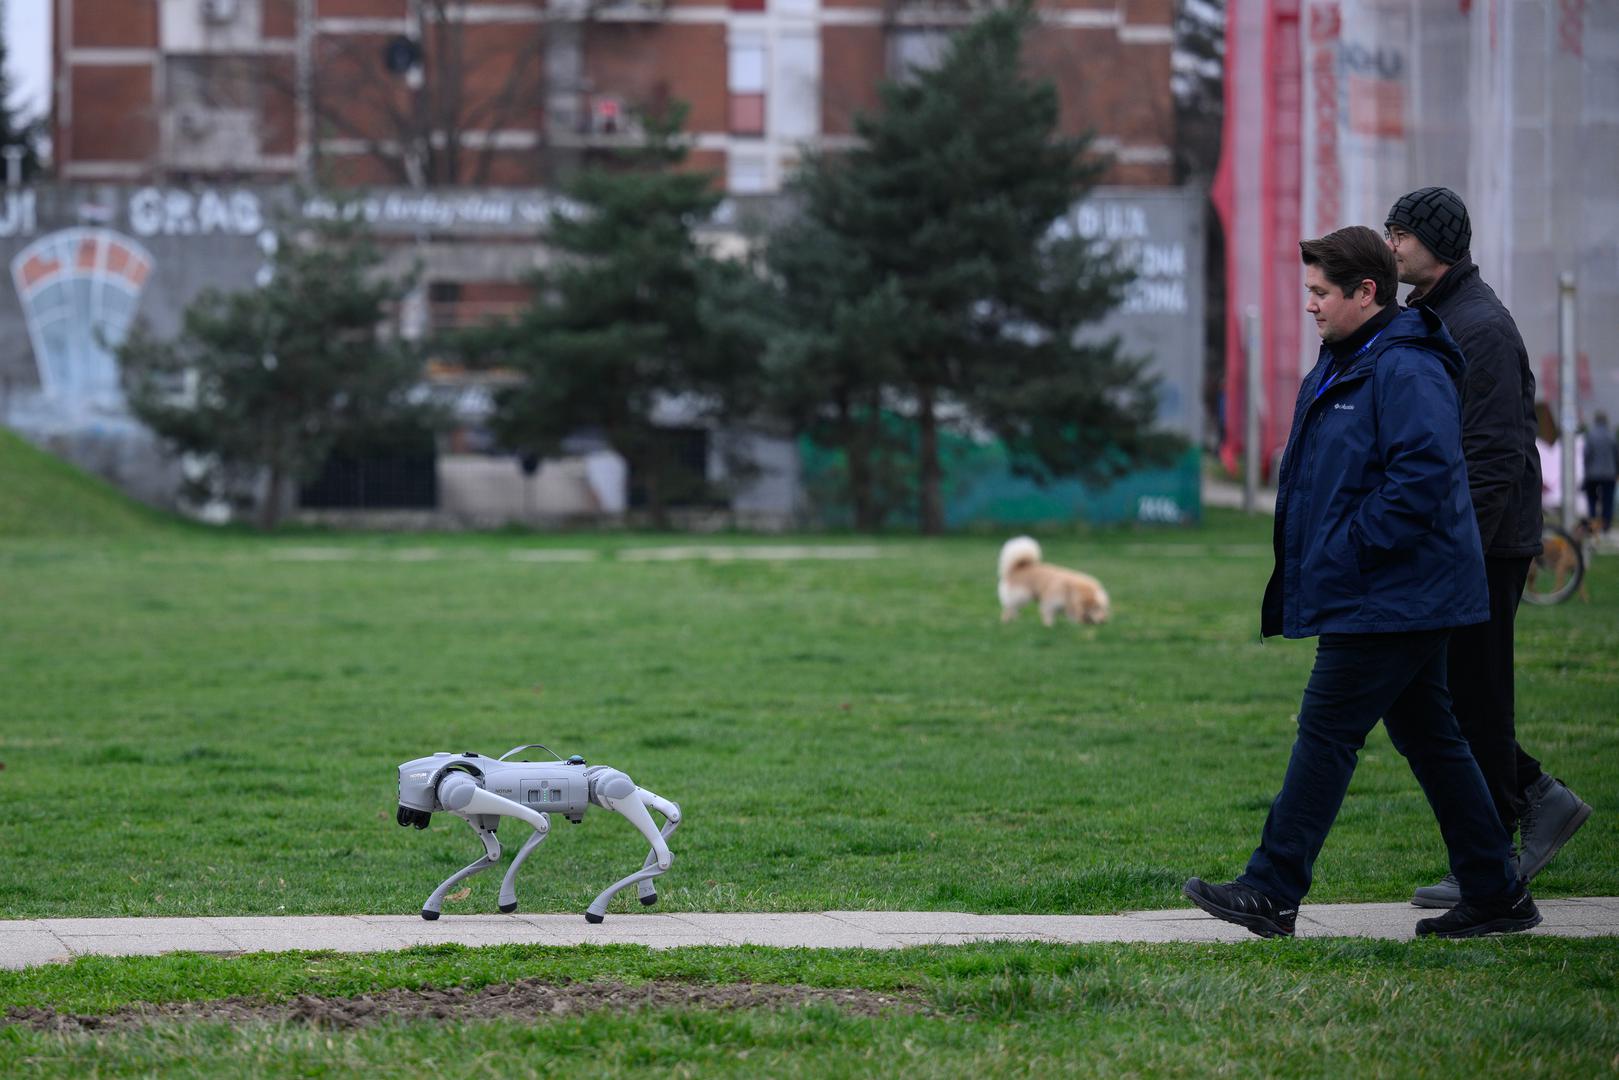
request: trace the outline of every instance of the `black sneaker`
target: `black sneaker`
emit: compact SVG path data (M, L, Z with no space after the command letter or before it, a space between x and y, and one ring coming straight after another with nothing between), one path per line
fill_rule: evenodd
M1521 889L1507 898L1481 903L1474 903L1464 900L1442 916L1421 920L1415 926L1417 937L1468 938L1491 934L1527 931L1540 923L1542 918L1527 889Z
M1240 883L1211 884L1193 876L1183 887L1183 895L1204 911L1218 918L1242 926L1260 937L1294 937L1297 907L1282 909L1266 894Z

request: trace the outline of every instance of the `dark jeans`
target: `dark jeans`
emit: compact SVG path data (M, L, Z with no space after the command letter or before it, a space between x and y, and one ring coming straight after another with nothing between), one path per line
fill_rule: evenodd
M1530 558L1485 558L1490 610L1489 622L1454 630L1448 648L1449 683L1454 714L1483 774L1496 810L1509 837L1526 809L1526 790L1542 776L1541 764L1521 748L1515 736L1514 621L1531 562Z
M1408 633L1322 635L1298 719L1298 733L1280 794L1273 801L1259 845L1239 881L1265 893L1285 907L1298 905L1311 886L1313 865L1340 808L1366 736L1381 717L1395 747L1406 758L1434 811L1464 898L1479 902L1507 895L1516 888L1516 876L1509 864L1509 841L1495 813L1483 777L1452 715L1446 680L1446 646L1449 630Z
M1613 519L1616 480L1612 479L1600 480L1588 480L1584 484L1588 508L1588 516L1596 520L1603 532L1611 527Z

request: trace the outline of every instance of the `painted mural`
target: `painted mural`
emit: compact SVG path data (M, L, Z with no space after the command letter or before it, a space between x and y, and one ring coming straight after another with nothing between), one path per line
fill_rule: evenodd
M114 352L127 336L154 265L153 256L136 241L106 227L60 229L29 244L11 260L11 272L35 359L39 384L38 401L18 403L26 410L29 404L69 425L95 417L122 418L127 414Z
M542 191L372 192L345 201L284 187L206 186L192 188L85 184L38 186L0 191L0 263L10 270L11 289L0 288L0 422L157 506L173 502L174 468L148 431L128 415L115 353L137 324L162 339L179 332L186 307L205 289L240 290L266 284L278 230L338 219L355 219L402 250L431 242L457 275L473 264L492 272L532 263L532 248L553 216L570 212L567 202ZM1071 228L1111 247L1138 273L1125 304L1095 332L1121 335L1130 351L1152 356L1163 385L1159 422L1198 445L1201 425L1201 198L1190 191L1103 189L1075 210ZM1073 488L1030 490L1008 472L993 446L964 448L951 523L978 520L1195 520L1199 511L1194 461L1101 493ZM716 219L719 242L740 211L732 206Z

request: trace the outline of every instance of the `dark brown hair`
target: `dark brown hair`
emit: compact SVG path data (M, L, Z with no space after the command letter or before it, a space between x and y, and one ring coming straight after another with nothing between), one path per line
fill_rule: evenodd
M1375 302L1382 307L1396 300L1397 270L1393 255L1384 239L1372 229L1362 226L1349 226L1317 239L1300 241L1300 246L1303 264L1320 266L1325 279L1338 286L1347 298L1363 280L1371 279L1375 286Z

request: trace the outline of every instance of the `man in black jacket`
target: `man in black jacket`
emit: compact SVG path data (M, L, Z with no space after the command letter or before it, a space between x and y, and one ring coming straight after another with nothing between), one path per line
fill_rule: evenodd
M1515 738L1512 625L1531 561L1541 550L1541 478L1536 447L1535 382L1516 323L1470 259L1471 227L1465 203L1447 187L1427 187L1400 197L1390 210L1384 227L1402 282L1413 286L1407 306L1432 309L1444 322L1468 361L1461 383L1463 447L1472 502L1485 555L1490 621L1455 631L1449 641L1449 683L1455 714L1487 781L1498 813L1509 835L1521 827L1519 874L1526 883L1542 870L1591 813L1591 808L1524 751ZM1448 874L1440 883L1415 890L1412 903L1422 907L1452 907L1461 897L1455 877Z

